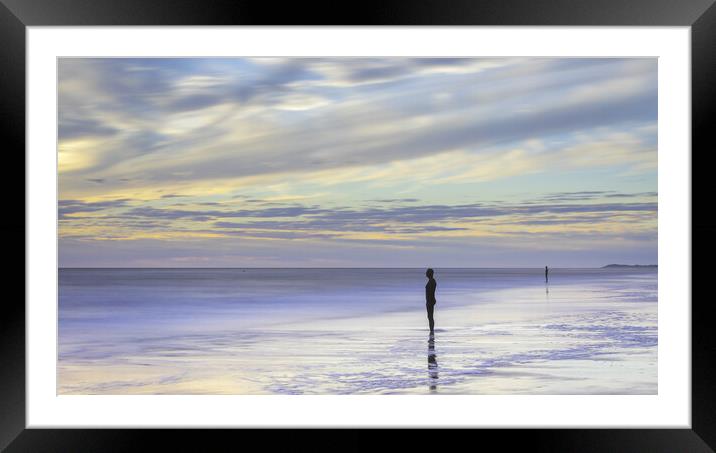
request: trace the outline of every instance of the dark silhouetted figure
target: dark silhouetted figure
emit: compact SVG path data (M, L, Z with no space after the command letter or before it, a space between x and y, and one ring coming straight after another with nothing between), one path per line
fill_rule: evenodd
M545 266L545 281L547 284L548 280L548 276L549 270L547 266Z
M438 373L437 369L438 369L437 359L435 349L434 334L430 334L428 344L428 353L427 357L428 365L428 374L430 379L429 388L432 391L436 391L437 387Z
M435 293L436 289L436 281L433 277L434 273L433 269L427 269L426 274L428 281L425 288L426 292L426 304L427 314L429 322L430 333L432 334L434 331L434 320L433 316L434 312L434 307L436 303Z

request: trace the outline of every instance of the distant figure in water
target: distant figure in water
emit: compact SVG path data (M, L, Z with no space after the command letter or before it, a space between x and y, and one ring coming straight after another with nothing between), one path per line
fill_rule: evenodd
M426 292L426 304L427 314L429 322L430 333L432 334L434 331L434 320L433 315L434 311L434 307L436 303L435 293L436 289L436 281L433 277L434 273L433 269L428 268L426 272L426 277L429 278L425 288Z
M547 266L545 266L545 281L547 284L548 280L548 276L549 270Z

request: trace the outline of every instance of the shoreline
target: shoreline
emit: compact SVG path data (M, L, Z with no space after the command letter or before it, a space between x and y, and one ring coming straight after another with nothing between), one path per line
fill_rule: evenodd
M416 296L415 305L400 306L397 310L385 310L385 303L374 302L381 310L360 315L349 305L335 317L286 318L258 326L234 324L239 319L226 314L212 317L214 324L200 322L192 317L171 328L152 321L144 331L130 324L111 335L112 324L100 334L89 331L73 336L72 331L62 330L57 393L64 394L411 394L443 393L448 394L654 394L656 390L656 274L634 274L609 280L585 278L545 286L544 282L487 289L477 285L471 290L438 293L435 335L431 352L424 302ZM336 306L316 304L311 316ZM437 366L429 369L431 354ZM267 307L268 313L287 314Z

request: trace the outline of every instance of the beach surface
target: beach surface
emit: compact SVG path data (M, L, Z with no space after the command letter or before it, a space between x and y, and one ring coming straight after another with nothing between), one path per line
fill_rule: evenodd
M436 334L429 336L424 299L425 269L59 269L58 394L657 394L657 270L653 268L611 269L550 269L550 282L545 284L544 269L437 269Z

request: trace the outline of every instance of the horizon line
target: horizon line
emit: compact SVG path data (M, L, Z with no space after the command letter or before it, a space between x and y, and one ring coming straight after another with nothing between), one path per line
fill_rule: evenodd
M96 267L76 266L58 266L58 269L426 269L430 267L367 267L363 266L359 267L315 267L311 266L299 267L292 267L288 266L284 267L275 266L271 267L243 266L239 267L235 266L230 266L182 267L178 266L172 267L144 266L100 266ZM608 266L639 267L658 267L658 264L610 264L598 267L584 267L582 266L568 267L561 266L557 267L548 267L551 269L602 269ZM432 269L544 269L540 266L536 267L505 266L495 267L447 267L433 266Z

